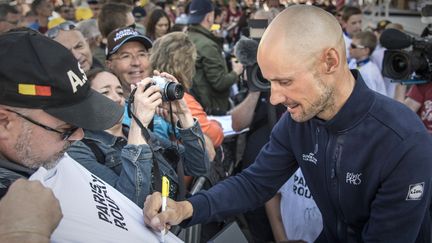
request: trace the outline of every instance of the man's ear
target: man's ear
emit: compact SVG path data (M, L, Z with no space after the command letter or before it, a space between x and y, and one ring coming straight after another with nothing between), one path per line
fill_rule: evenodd
M105 62L105 66L110 70L112 70L112 61L110 60L106 60Z
M324 69L324 73L329 74L335 72L340 64L339 52L334 48L328 48L324 53L323 59Z
M1 140L10 136L10 131L12 122L16 119L14 118L11 116L11 112L7 111L5 108L0 106L0 140Z
M210 12L206 14L205 18L207 23L212 23L214 17L215 16L210 13L212 12Z
M364 48L367 49L367 54L369 57L372 53L371 50L372 49L368 47Z
M343 29L345 29L347 25L347 21L342 20L341 23L342 30Z

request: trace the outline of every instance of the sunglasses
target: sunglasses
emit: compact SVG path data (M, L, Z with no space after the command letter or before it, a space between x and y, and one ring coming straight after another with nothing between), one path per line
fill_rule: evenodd
M366 47L361 45L357 45L353 43L351 43L350 46L352 49L363 49L368 47Z
M32 119L15 111L7 109L10 112L14 113L24 119L31 123L40 127L46 130L60 134L62 140L64 141L69 139L79 128L80 127L73 127L62 132L55 129L47 126L35 121Z
M67 21L65 22L60 24L50 29L46 32L46 36L50 38L51 39L53 39L57 37L60 31L61 30L66 31L75 29L76 25L72 22L71 21Z

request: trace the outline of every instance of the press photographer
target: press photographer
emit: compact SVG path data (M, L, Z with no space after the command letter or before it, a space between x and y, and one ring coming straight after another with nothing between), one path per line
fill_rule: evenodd
M270 91L270 83L262 77L260 69L257 63L256 57L259 41L268 23L267 19L263 20L249 20L250 34L253 39L243 37L239 40L234 49L235 55L239 61L245 68L241 80L240 85L242 85L241 92L246 97L230 112L232 117L232 128L236 131L240 131L248 127L250 128L246 135L246 142L244 151L241 162L243 169L247 168L255 159L261 149L268 141L271 129L285 109L282 105L274 106L269 103ZM272 231L264 207L260 207L252 212L245 213L245 217L248 222L249 228L255 241L260 242L273 241Z
M384 55L383 66L383 75L385 76L404 83L424 83L432 81L432 45L430 37L416 38L395 29L387 29L382 34L380 40L381 43L387 50ZM410 51L402 49L412 47Z
M432 44L431 33L429 30L431 24L429 19L432 14L432 5L427 5L422 10L422 21L429 24L423 32L420 38L416 38L406 34L398 30L392 29L385 30L382 34L380 40L381 44L388 49L384 54L383 67L383 75L403 84L413 84L407 94L404 103L412 110L417 113L430 133L432 134ZM403 49L411 47L408 51Z
M256 53L258 46L258 41L253 40L248 38L242 37L236 45L235 50L235 55L244 67L243 82L247 81L243 85L247 86L248 90L253 92L260 91L269 91L270 87L269 81L265 79L262 75L259 67L256 60Z

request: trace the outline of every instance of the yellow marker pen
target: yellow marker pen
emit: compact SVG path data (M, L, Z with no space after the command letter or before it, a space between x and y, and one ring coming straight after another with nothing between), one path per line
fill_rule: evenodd
M169 181L167 177L165 176L163 176L162 179L162 212L166 210L167 204L167 200L169 193ZM162 238L162 242L164 242L164 236L166 233L164 228L161 233Z

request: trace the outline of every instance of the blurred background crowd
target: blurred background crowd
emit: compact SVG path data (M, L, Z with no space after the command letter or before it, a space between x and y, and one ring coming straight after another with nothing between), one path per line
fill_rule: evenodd
M185 99L193 117L198 118L204 137L209 161L230 161L235 168L222 168L230 174L248 167L254 160L258 152L268 139L272 127L284 111L285 107L269 107L269 83L253 69L255 64L256 43L244 43L242 50L239 44L249 36L259 42L260 34L251 29L250 20L265 20L265 25L257 29L262 29L287 7L294 4L307 4L323 8L337 18L344 32L346 52L350 67L360 71L368 87L382 94L405 103L420 116L428 130L432 131L431 85L423 86L400 84L382 75L384 52L386 48L379 43L379 37L385 29L395 29L404 31L404 24L379 15L370 20L370 14L376 14L375 7L384 6L382 2L401 8L412 9L415 13L421 5L418 0L414 5L411 1L287 0L213 0L211 6L206 5L207 0L197 3L191 8L191 1L183 0L27 0L7 1L3 0L0 5L0 33L19 27L29 27L57 41L71 51L91 81L93 88L124 106L131 91L130 85L150 76L153 70L165 71L173 75L186 89ZM246 214L240 220L248 231L248 240L256 242L283 241L287 238L282 226L289 217L290 212L284 212L287 217L281 216L280 205L287 202L292 193L307 199L312 199L302 175L299 171L267 206ZM115 175L104 177L98 164L88 158L99 153L88 149L91 145L85 142L76 142L68 152L88 169L108 182L117 180ZM221 125L211 116L231 116L232 128L238 132L248 128L247 132L234 137L224 137ZM167 129L158 130L165 125L156 115L152 129L157 136L174 140L180 135L191 136L187 134L166 133ZM319 232L322 227L319 210L313 203L307 209L313 222L308 229ZM190 152L199 146L200 134L194 134L195 143L185 144L191 154L188 158L206 154L202 151ZM126 137L120 121L118 126L106 131L116 137ZM208 239L221 229L219 224L204 230L203 239ZM199 177L199 169L205 170L204 165L192 165L188 173ZM99 139L102 135L86 131L85 140ZM124 116L123 125L129 126L131 122ZM117 174L116 168L123 160L110 167ZM134 202L141 206L145 196ZM116 151L122 151L127 141L118 141L124 144ZM420 24L420 14L415 18ZM193 126L189 119L188 128ZM313 241L316 233L311 233ZM420 95L426 92L429 96Z

